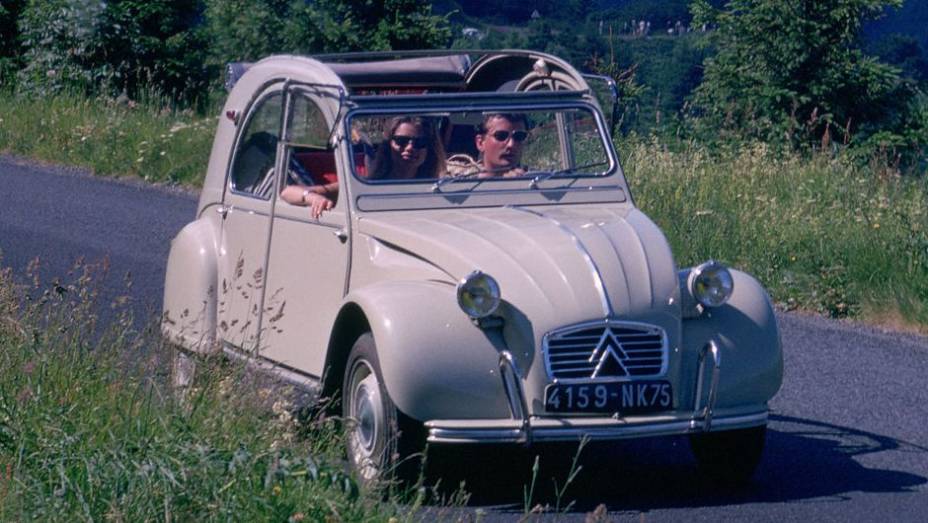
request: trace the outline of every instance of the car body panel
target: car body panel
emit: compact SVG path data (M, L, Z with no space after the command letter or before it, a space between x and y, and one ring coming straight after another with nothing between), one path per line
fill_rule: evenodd
M505 348L498 333L484 331L459 312L454 296L454 286L440 282L388 281L367 286L348 295L347 300L360 306L370 320L370 326L376 340L381 368L389 395L401 411L419 420L433 419L449 412L459 419L491 417L505 418L509 416L501 386L498 367L499 351ZM421 328L422 317L441 317L442 321L428 329Z
M162 330L166 338L193 351L206 353L214 350L216 335L217 316L218 222L218 215L209 215L194 221L184 227L172 241L166 272L162 319Z
M728 303L712 310L702 317L683 321L684 353L694 354L710 339L715 340L720 346L723 369L720 378L717 404L720 408L754 403L758 404L767 402L778 392L783 380L783 358L778 328L772 304L766 292L756 279L740 271L732 270L735 281L735 290Z
M314 376L322 376L325 351L338 309L330 304L338 304L344 295L349 265L349 246L337 237L336 233L343 228L346 217L342 211L328 212L324 224L308 219L305 208L292 206L281 202L275 215L272 238L288 238L286 242L272 242L268 260L267 279L267 297L264 302L267 319L263 324L265 333L260 353L263 357Z
M260 311L265 279L265 264L270 231L270 216L271 202L245 197L229 191L223 203L227 212L221 223L219 255L218 259L219 299L218 315L220 339L244 350L254 350L260 342L258 338L259 334Z
M589 435L609 439L710 431L714 408L718 431L766 424L766 404L781 386L783 366L779 335L769 296L755 279L733 269L734 291L726 305L713 308L698 306L677 269L670 246L658 227L634 205L596 100L579 74L562 60L540 53L508 51L476 60L424 61L420 72L409 63L375 62L350 67L304 57L276 56L251 65L233 87L219 123L195 221L173 240L166 278L163 332L191 351L233 347L311 381L323 382L335 396L352 342L368 330L373 334L386 392L401 412L425 424L434 442L529 441L533 424L539 439L562 440ZM599 173L530 178L380 183L355 175L363 144L350 125L354 115L416 113L450 121L449 112L458 108L463 116L538 108L570 115L580 107L594 116L584 121L605 145L606 159ZM571 327L641 325L657 327L667 350L657 378L673 384L672 405L664 411L641 415L548 412L545 402L545 388L560 382L547 363L547 336ZM233 190L230 178L243 130L267 94L277 90L289 101L300 95L319 108L325 122L323 151L332 155L341 191L333 208L317 218L277 196L293 145L282 123L273 166L274 190L265 199ZM475 270L494 277L501 290L500 306L486 318L470 318L457 303L458 284ZM374 77L412 83L415 93L368 93ZM636 381L631 374L581 377L591 383ZM428 86L463 91L430 93L417 82L434 82ZM604 346L585 347L591 360Z

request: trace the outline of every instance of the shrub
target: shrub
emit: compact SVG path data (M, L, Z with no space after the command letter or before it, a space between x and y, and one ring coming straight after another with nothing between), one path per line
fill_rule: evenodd
M18 74L23 90L40 94L70 89L114 95L124 92L134 97L142 90L154 89L177 99L194 98L203 92L208 79L203 66L203 42L193 29L199 18L199 3L195 0L114 0L110 2L91 0L30 0L23 10L19 24L23 45L23 68Z
M776 144L827 149L835 143L853 146L878 132L890 133L904 143L911 132L906 114L917 91L912 84L900 81L899 70L865 54L859 47L858 36L863 20L877 16L885 6L901 4L900 0L832 0L813 2L798 0L734 0L715 10L704 0L694 3L695 24L716 24L709 37L718 52L705 61L705 77L695 92L694 102L703 136L715 136L720 132L736 140L757 139Z
M20 67L19 60L21 53L17 21L24 4L24 0L13 0L0 3L0 40L3 44L0 48L0 86L8 86L15 82L15 72Z

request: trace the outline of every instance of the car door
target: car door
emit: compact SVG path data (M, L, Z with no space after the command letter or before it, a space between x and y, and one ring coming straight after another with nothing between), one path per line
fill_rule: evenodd
M252 351L258 348L261 317L261 305L265 288L266 260L273 208L274 176L283 111L283 91L278 84L261 93L247 114L243 128L237 137L222 208L223 218L220 244L218 314L218 336L222 341L244 350Z
M316 377L321 377L330 333L345 292L349 258L347 197L342 189L333 208L324 212L318 219L313 218L308 207L290 204L279 197L275 207L267 271L267 291L264 306L264 330L261 355L278 363ZM324 115L324 111L330 107L324 91L305 86L294 86L290 102L285 147L289 166L291 155L298 159L313 158L306 166L318 180L323 173L318 171L333 169L336 163L336 150L329 142L335 114ZM295 178L283 172L279 180L281 189Z

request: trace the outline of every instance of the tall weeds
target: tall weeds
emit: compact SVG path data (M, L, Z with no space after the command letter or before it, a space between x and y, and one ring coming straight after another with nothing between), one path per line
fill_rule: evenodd
M366 497L343 470L340 432L332 420L320 419L299 425L285 405L267 408L274 392L253 385L236 366L216 365L208 369L185 403L177 403L162 387L167 352L157 337L133 329L134 321L125 313L105 328L96 325L97 295L95 285L106 266L78 265L69 282L15 284L8 269L0 275L0 520L86 521L95 520L143 521L236 520L318 521L325 520L383 521L398 513L394 506Z
M189 111L164 110L166 100L153 93L141 100L90 98L76 94L63 94L42 98L0 93L0 150L51 162L86 167L101 175L138 177L147 181L193 185L199 183L205 169L217 120L215 116L199 116Z
M655 142L637 141L623 144L625 170L638 205L660 225L671 243L679 265L683 266L711 258L723 260L758 277L783 307L815 310L833 317L856 316L900 325L928 325L928 213L928 179L908 178L860 166L845 156L816 155L811 157L769 150L762 144L753 144L712 155L695 144L672 151Z

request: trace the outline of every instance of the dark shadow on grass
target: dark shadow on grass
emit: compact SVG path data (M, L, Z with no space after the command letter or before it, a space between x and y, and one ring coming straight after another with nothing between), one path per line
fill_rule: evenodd
M561 508L573 500L570 512L588 513L604 503L610 511L646 512L653 509L714 506L761 502L794 502L808 500L841 502L852 498L855 493L892 493L913 492L928 481L924 476L902 471L865 467L856 458L862 455L889 452L928 454L928 448L882 435L818 421L771 414L764 457L752 482L744 487L718 487L697 474L686 437L673 437L590 444L581 452L582 471L560 499ZM470 506L490 506L503 513L521 513L524 509L523 486L530 481L533 456L541 452L541 467L532 504L548 504L552 512L559 499L553 494L552 477L562 485L569 472L571 458L577 447L564 445L525 450L511 447L447 449L429 465L443 467L442 478L445 485L457 485L463 480L471 494Z

